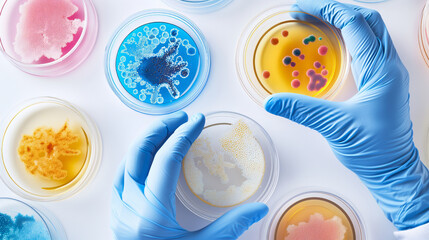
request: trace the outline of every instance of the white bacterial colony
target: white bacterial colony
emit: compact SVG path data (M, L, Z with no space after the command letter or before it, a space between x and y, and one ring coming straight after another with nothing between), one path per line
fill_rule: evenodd
M186 156L183 163L185 179L192 192L205 202L218 207L227 207L237 205L251 197L257 190L261 183L265 169L265 162L263 150L256 139L253 135L249 127L242 119L232 125L229 125L226 131L218 131L219 126L214 126L207 128L195 142ZM213 128L210 133L214 134L206 133L209 128Z
M346 231L346 227L343 225L342 221L339 217L335 216L333 218L325 220L323 216L319 213L314 213L316 214L311 215L308 222L302 222L297 225L289 225L287 228L288 235L284 240L303 240L301 239L310 240L344 240Z

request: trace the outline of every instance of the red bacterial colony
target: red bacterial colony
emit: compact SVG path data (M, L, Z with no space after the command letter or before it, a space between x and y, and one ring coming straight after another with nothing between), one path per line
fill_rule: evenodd
M318 91L323 88L326 84L327 83L327 79L322 76L322 75L315 72L315 70L311 69L309 69L306 74L310 79L310 81L307 87L308 90L311 91Z
M327 54L328 48L329 47L327 47L323 45L319 47L318 51L319 55L323 56Z
M292 72L292 76L295 77L297 77L299 75L299 71L296 70Z
M301 83L300 80L296 79L294 79L293 81L292 79L291 86L294 88L298 88L299 87Z
M266 79L268 79L270 76L270 72L268 71L264 71L263 73L263 77Z
M324 77L325 76L328 74L328 70L324 69L324 71L323 69L321 73Z
M276 45L279 43L279 39L277 38L272 38L271 40L271 44Z
M295 62L291 62L291 67L295 67L296 65L296 63Z
M282 35L283 37L287 37L289 34L290 33L286 30L284 30L283 32L282 30Z
M302 53L299 57L299 59L304 60L305 59L305 55L303 54Z

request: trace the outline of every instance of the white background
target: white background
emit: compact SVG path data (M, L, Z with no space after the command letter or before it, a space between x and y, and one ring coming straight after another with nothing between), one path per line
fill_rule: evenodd
M99 173L93 182L79 194L65 201L46 203L31 203L48 209L55 214L64 226L69 239L112 239L109 224L111 186L118 166L130 143L147 125L159 118L138 113L126 107L114 94L108 85L103 70L104 49L109 38L119 24L130 15L140 10L169 7L156 0L93 0L99 15L99 35L95 48L87 60L76 70L64 76L51 79L34 77L20 71L7 61L5 57L0 57L0 118L4 117L14 105L29 98L40 96L51 96L60 98L68 101L84 110L97 123L102 135L104 147L102 164ZM184 13L199 26L209 43L212 55L212 70L207 86L195 102L183 109L191 114L202 111L206 112L220 110L236 111L249 116L261 124L271 136L278 150L280 158L280 177L276 192L267 205L272 206L293 190L310 186L317 186L331 189L350 201L360 213L366 227L368 239L393 240L394 226L388 222L368 191L355 175L340 164L334 156L325 140L317 133L284 119L272 116L266 112L249 98L239 84L235 68L235 57L236 45L242 31L249 21L263 10L285 3L285 0L234 0L231 4L217 12L201 15ZM399 53L410 74L411 116L414 124L415 142L420 151L423 160L427 161L426 152L426 139L429 123L429 76L429 71L420 54L418 43L418 31L424 0L391 0L385 3L371 4L359 4L379 10L384 18ZM177 215L180 223L186 228L194 230L208 223L197 218L178 202ZM350 77L336 100L345 100L355 93L354 80ZM260 228L264 222L252 226L240 239L260 239ZM0 195L19 198L10 191L0 181Z

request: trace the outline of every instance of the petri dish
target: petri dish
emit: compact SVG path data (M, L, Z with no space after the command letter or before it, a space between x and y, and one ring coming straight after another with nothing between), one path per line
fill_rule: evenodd
M4 239L30 239L45 240L68 239L62 225L49 211L42 211L19 200L11 198L0 197L0 221L3 225L0 229L0 236Z
M220 9L224 7L229 4L233 0L163 0L166 4L171 6L180 10L196 13L205 13L215 11Z
M182 170L179 178L176 195L183 205L196 215L206 220L213 221L237 205L253 202L267 202L275 190L279 175L279 159L273 143L266 131L258 123L243 115L232 112L215 112L206 115L206 123L203 132L191 147L182 164Z
M133 110L143 113L157 115L172 113L186 106L196 99L203 89L207 82L210 70L210 52L206 41L200 30L190 20L175 12L163 10L149 10L137 13L128 18L116 31L107 46L105 57L105 73L111 88L120 100Z
M429 2L426 2L425 6L422 12L422 17L419 30L419 43L420 51L427 66L429 66L429 36L428 32L429 22L429 16L428 18L429 12Z
M368 3L378 3L388 1L386 0L353 0L357 2Z
M51 77L61 75L71 71L78 67L89 55L96 41L98 30L98 19L96 11L93 4L90 0L62 0L58 1L42 0L6 0L3 5L0 11L0 49L9 60L17 67L21 70L30 74L38 76Z
M3 122L1 145L1 162L0 171L2 180L11 190L20 196L34 201L53 201L65 199L79 192L95 177L101 161L102 148L100 134L95 124L81 111L69 103L55 98L43 97L29 100L17 107Z
M358 214L350 204L342 198L335 194L329 192L309 189L304 190L306 191L296 192L288 196L277 204L265 219L265 223L261 234L261 239L274 240L307 239L336 239L359 240L366 239L364 227Z
M332 99L338 92L346 79L350 66L349 56L339 30L321 20L316 17L303 12L291 11L291 4L269 10L261 14L251 22L243 33L238 44L236 56L236 66L241 84L249 96L259 105L263 105L265 98L276 93L285 92L301 94L324 99Z

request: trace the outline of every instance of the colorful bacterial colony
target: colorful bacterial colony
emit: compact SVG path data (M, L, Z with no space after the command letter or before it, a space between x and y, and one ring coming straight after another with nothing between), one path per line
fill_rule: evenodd
M336 49L328 36L316 26L306 22L293 20L281 23L273 27L266 32L260 40L255 50L254 59L254 69L259 82L266 91L270 94L285 92L297 93L317 97L323 97L334 86L339 74L341 61L339 54L337 54Z
M83 119L72 110L67 107L60 104L50 103L38 103L25 108L16 115L9 124L5 132L3 140L2 151L3 163L8 175L18 187L29 193L39 196L49 196L62 193L73 187L82 177L88 167L88 161L90 153L90 146L89 137L84 129L86 125Z
M41 220L37 220L32 216L24 215L20 214L20 213L13 217L11 215L0 212L0 239L5 240L50 240L51 238L48 230L45 225Z
M16 33L13 45L15 51L19 56L23 63L33 63L40 64L52 62L60 58L69 52L76 44L82 34L83 28L85 24L84 13L81 6L80 8L70 0L29 0L19 5L19 20L16 26Z
M307 198L296 203L287 209L279 221L276 229L275 240L300 240L304 239L309 240L351 240L355 239L355 234L353 226L349 218L344 211L336 204L328 200L321 198Z
M172 103L176 101L187 93L192 87L198 75L200 64L200 54L195 42L189 34L178 26L169 23L161 22L154 22L145 24L137 28L126 37L119 48L116 60L116 69L120 82L127 92L140 101L151 104L164 105Z
M27 171L36 177L40 177L45 180L54 182L59 186L48 187L53 188L65 185L74 179L78 174L82 168L85 162L88 145L88 141L85 133L81 127L76 126L71 130L67 121L62 127L56 130L50 127L39 127L35 129L32 135L24 135L19 143L18 152L19 158L24 164Z
M248 199L256 192L260 185L265 171L265 160L263 151L261 147L248 126L242 119L233 124L224 124L212 125L205 128L201 135L195 142L186 156L183 162L183 171L186 182L192 192L202 201L210 205L217 207L230 207L241 203Z

